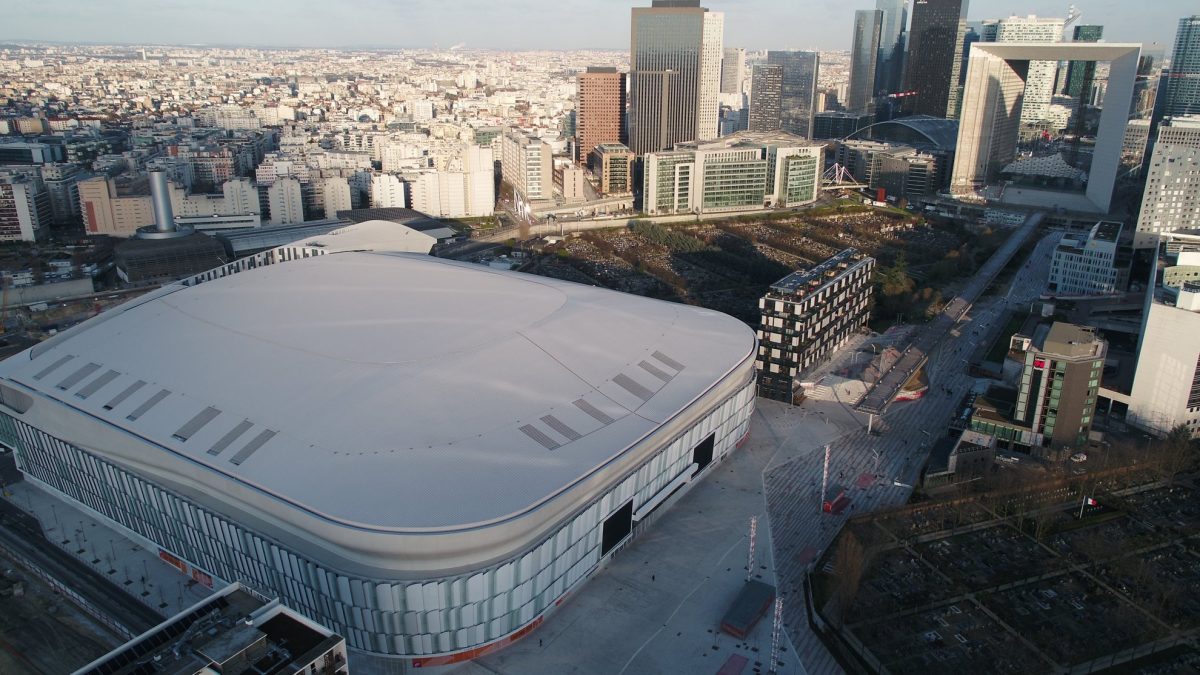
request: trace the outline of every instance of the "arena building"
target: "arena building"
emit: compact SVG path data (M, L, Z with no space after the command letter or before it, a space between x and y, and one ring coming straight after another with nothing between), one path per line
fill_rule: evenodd
M141 297L0 363L0 441L12 447L29 480L98 514L197 579L243 583L345 636L354 660L395 671L455 663L482 655L525 635L692 483L745 439L754 400L755 334L746 326L718 312L414 254L348 251L259 262L186 280Z

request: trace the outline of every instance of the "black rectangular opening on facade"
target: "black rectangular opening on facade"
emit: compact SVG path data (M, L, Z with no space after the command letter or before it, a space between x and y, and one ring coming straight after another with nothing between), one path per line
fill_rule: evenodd
M696 473L703 471L706 466L712 462L715 442L715 433L705 438L702 442L695 447L693 451L693 461L698 467Z
M629 535L632 529L633 504L631 500L615 512L604 521L602 532L602 556L606 554Z

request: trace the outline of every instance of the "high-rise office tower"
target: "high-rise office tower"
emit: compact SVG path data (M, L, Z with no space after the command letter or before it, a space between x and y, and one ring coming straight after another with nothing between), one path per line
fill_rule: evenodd
M914 94L906 98L905 108L909 113L956 118L959 108L961 60L965 35L968 0L915 0L905 66L904 89Z
M721 65L723 54L723 14L700 7L699 0L653 0L651 8L637 7L632 9L630 82L629 146L638 155L670 148L677 142L715 139L718 132Z
M875 93L900 93L903 83L903 79L906 37L906 28L908 20L907 0L876 0L876 9L882 12L882 19L876 71Z
M873 108L873 104L883 12L878 10L856 10L852 44L850 77L847 106L850 112L864 112Z
M1146 169L1146 180L1134 240L1134 248L1151 248L1156 245L1157 235L1174 231L1200 229L1200 116L1165 118L1159 126L1157 139Z
M767 57L768 64L782 67L781 96L781 130L808 139L812 137L813 116L815 112L816 87L819 69L819 54L815 52L793 51L769 51Z
M590 67L577 77L576 141L577 161L585 165L593 149L601 143L625 143L626 75L613 68Z
M1024 17L1013 16L984 24L983 41L1003 43L1010 42L1062 42L1065 20L1060 18L1040 18L1034 15ZM1054 91L1058 65L1056 61L1030 61L1026 78L1020 118L1020 123L1026 125L1034 124L1046 118Z
M745 67L745 48L724 48L721 66L720 94L737 94L741 93Z
M1200 114L1200 15L1193 15L1180 19L1173 51L1164 108L1164 115L1193 115Z
M1083 97L1085 93L1090 93L1091 84L1094 79L1095 62L1073 62L1068 63L1063 93L1077 99ZM1099 42L1103 36L1103 26L1097 25L1080 25L1073 28L1072 42Z
M747 130L752 131L775 131L781 129L781 95L783 75L782 67L778 65L763 64L753 66L751 86L751 94Z

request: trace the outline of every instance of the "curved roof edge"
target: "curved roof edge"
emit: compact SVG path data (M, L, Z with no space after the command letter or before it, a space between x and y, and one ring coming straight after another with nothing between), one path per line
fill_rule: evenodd
M846 136L846 140L893 140L897 142L912 143L905 139L891 139L884 137L875 137L874 132L898 126L903 127L922 137L937 150L953 151L956 149L959 124L956 120L920 115L874 123Z

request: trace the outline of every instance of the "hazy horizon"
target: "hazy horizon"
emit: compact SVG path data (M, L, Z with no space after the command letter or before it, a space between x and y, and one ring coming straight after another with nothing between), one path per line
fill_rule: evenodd
M317 48L444 48L461 44L469 48L506 51L619 50L628 49L630 7L649 5L649 1L601 0L561 0L557 2L460 0L455 2L366 0L345 4L307 0L259 0L251 5L225 0L212 0L202 7L182 0L112 0L104 4L75 0L62 0L52 5L24 3L7 11L10 33L0 37L8 41L95 44L153 44L206 47ZM702 3L712 10L725 12L725 45L752 49L801 49L848 50L855 9L874 8L873 0L848 4L825 0L715 0ZM1179 18L1195 12L1193 0L1165 0L1136 5L1109 0L1079 1L1075 4L1083 14L1080 24L1104 24L1107 42L1138 42L1170 51ZM1067 3L1044 0L977 0L970 5L970 20L1029 14L1050 17L1065 17ZM12 30L20 26L37 26L29 31ZM584 36L578 26L592 27Z

